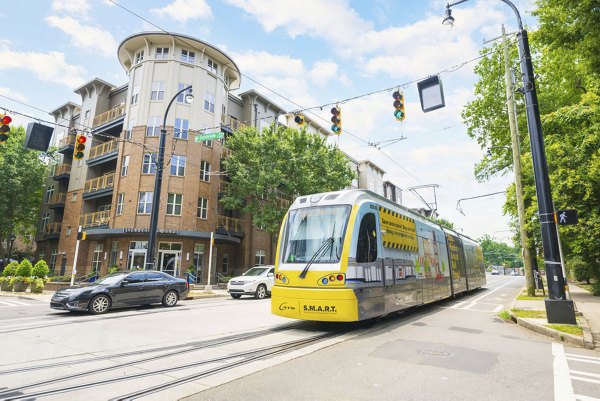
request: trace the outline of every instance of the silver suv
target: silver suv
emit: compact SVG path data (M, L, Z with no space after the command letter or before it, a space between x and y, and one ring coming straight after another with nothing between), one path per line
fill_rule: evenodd
M272 287L274 283L274 266L270 265L265 266L257 266L250 269L241 276L235 277L229 280L227 287L228 292L233 299L238 299L243 295L251 295L258 299L262 299L270 295Z

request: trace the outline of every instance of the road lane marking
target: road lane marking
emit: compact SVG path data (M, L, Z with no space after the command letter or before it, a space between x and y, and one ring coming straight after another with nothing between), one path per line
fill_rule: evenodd
M574 401L576 398L573 390L569 368L563 345L558 343L553 342L552 345L553 362L554 376L554 387L555 401Z
M596 364L600 364L600 359L594 360L590 360L586 358L576 357L566 357L567 360L569 360L581 362Z
M596 357L581 355L577 354L565 353L565 354L567 358L571 357L583 359L588 359L592 361L600 361L600 357Z
M0 304L7 306L30 306L30 304L14 300L13 300L3 299L5 300L0 300Z
M600 401L600 398L591 397L589 396L579 395L575 395L576 399L576 400L583 401Z
M488 296L493 293L514 282L514 280L509 280L506 283L494 289L487 292L481 296L472 300L472 302L476 302Z

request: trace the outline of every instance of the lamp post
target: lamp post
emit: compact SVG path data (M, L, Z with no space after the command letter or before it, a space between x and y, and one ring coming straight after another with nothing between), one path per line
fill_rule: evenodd
M561 268L561 262L549 179L539 110L527 31L524 29L520 15L513 3L508 0L500 0L511 8L515 14L518 22L517 42L526 108L526 114L529 131L539 215L541 229L543 250L549 297L545 301L548 323L576 324L573 301L566 298L565 283ZM454 22L450 8L468 0L461 0L446 5L445 17L442 24L452 26Z
M11 233L10 238L10 243L8 251L8 256L7 258L9 263L12 255L12 251L14 244L14 243L16 240L16 235L13 233Z
M149 232L146 266L146 270L152 270L156 269L156 249L157 229L159 209L160 196L164 163L164 158L166 135L166 121L169 110L172 104L178 96L184 92L188 91L185 96L185 101L190 104L194 98L192 94L192 87L191 85L176 93L174 97L170 101L166 109L160 134L158 156L156 162L156 166L155 181L152 204L151 217Z

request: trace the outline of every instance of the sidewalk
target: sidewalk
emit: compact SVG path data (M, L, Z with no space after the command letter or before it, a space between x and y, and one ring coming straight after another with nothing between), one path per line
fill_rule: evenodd
M526 318L516 317L511 311L511 318L518 324L531 330L554 338L560 341L564 341L584 348L600 350L600 298L574 284L570 284L569 289L572 300L574 301L577 319L579 324L583 330L583 336L579 336L558 331L547 327L548 323L547 318ZM515 299L511 309L516 309L538 311L545 311L545 304L544 300L519 300Z

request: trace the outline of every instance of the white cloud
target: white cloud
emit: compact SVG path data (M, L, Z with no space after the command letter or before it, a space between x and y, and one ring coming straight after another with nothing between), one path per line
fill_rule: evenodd
M39 52L18 52L3 48L0 52L0 70L7 70L11 69L26 70L32 72L41 80L66 85L70 88L79 87L85 80L86 73L83 67L68 64L65 60L64 54L59 52L37 53Z
M77 19L67 16L63 17L53 16L48 16L45 21L51 26L59 29L71 37L73 44L78 47L91 52L99 51L103 56L115 58L117 45L115 40L110 32L99 28L90 26L86 24L81 24Z
M210 7L205 0L175 0L175 1L162 8L151 9L151 12L160 16L166 15L170 18L184 23L189 19L206 19L212 17L212 12Z
M86 16L91 8L88 0L52 0L52 10L56 12L64 12L70 14Z
M26 102L27 98L22 94L13 90L8 88L0 87L0 95L4 95L12 99L22 102Z

